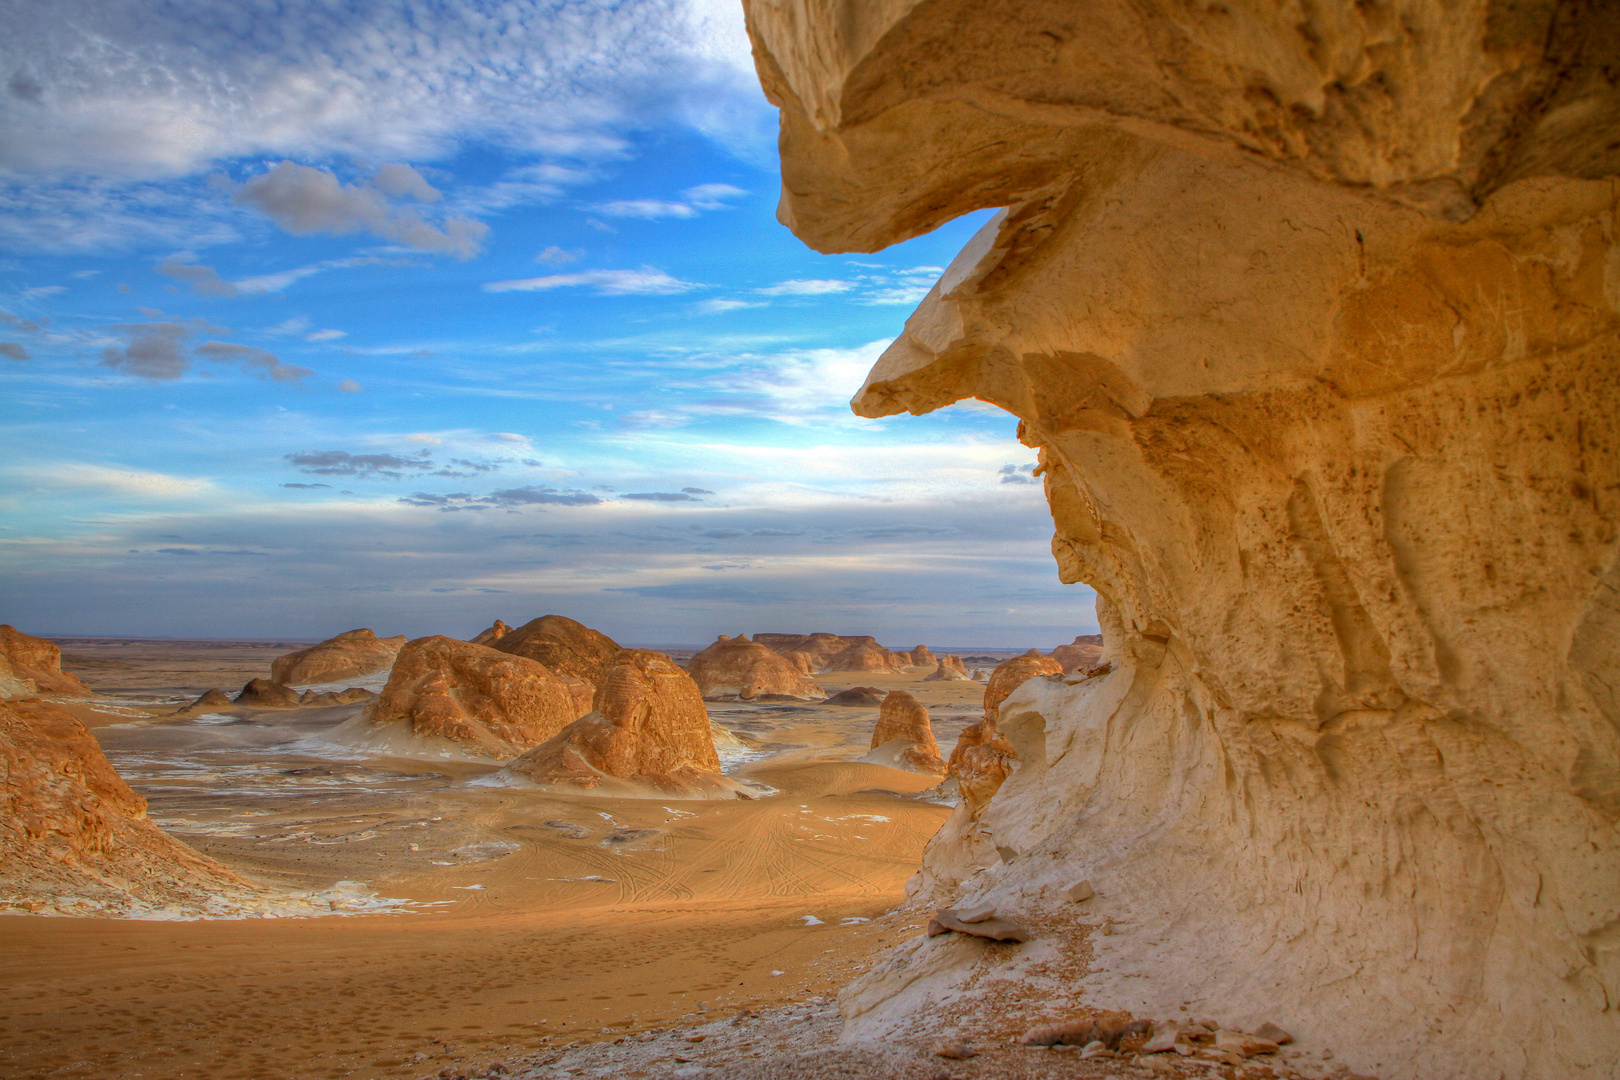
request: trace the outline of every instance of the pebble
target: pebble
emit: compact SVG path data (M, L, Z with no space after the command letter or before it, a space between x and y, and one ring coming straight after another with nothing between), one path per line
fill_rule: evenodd
M947 1040L937 1045L934 1052L939 1057L956 1060L965 1060L977 1056L978 1052L966 1043L958 1040Z
M1065 895L1073 902L1079 903L1090 899L1096 894L1088 878L1072 885L1065 890Z

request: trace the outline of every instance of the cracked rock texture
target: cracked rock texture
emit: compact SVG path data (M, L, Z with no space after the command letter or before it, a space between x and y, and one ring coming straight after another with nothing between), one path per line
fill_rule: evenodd
M915 890L918 902L980 901L1078 919L1060 890L1084 877L1098 889L1085 914L1108 920L1086 986L1097 1005L1165 1016L1184 1002L1213 1002L1239 1027L1267 1020L1333 1046L1354 1070L1390 1078L1607 1077L1620 1074L1620 502L1620 248L1616 244L1620 5L1572 0L1327 0L1316 2L745 0L759 73L782 118L783 222L821 252L875 251L977 208L1002 208L957 257L852 403L862 416L920 413L974 397L1018 415L1022 440L1039 449L1060 578L1094 587L1105 641L1099 674L1031 679L999 703L997 724L1018 762L969 829L955 817L931 847ZM849 1037L872 1037L956 991L962 975L949 962L896 959L849 996Z
M824 691L802 671L800 665L782 654L743 635L732 637L721 635L716 642L691 657L686 667L705 699L752 699L763 696L783 696L807 700L819 700L825 696Z
M345 632L309 648L280 656L273 661L271 681L288 686L301 686L341 681L389 670L406 639L404 635L379 639L371 629L362 628Z

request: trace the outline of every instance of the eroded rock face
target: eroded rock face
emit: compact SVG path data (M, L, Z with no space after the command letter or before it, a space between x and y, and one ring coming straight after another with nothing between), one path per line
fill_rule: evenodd
M30 909L70 897L81 897L102 911L121 911L132 905L201 904L224 890L245 891L251 887L234 873L160 831L147 817L145 800L120 779L83 723L61 707L37 699L0 702L0 906Z
M505 773L537 784L613 794L653 794L732 797L735 785L723 778L707 711L695 680L664 654L648 650L622 650L604 672L593 712L567 725L559 734L508 764Z
M8 624L0 624L0 699L45 695L75 697L89 697L94 693L74 675L62 672L60 666L60 648L50 641L29 635Z
M590 685L592 696L599 686L601 676L622 649L611 638L576 621L560 615L545 615L499 636L491 646L501 651L535 660L566 680L573 680Z
M992 672L985 689L983 701L985 717L993 722L997 719L1000 705L1012 691L1027 681L1041 676L1063 674L1063 665L1052 657L1031 650L998 665Z
M340 634L309 648L280 656L273 661L271 681L288 686L300 686L341 681L387 671L407 639L404 635L387 638L377 638L371 629L362 628Z
M968 681L972 678L967 672L960 657L949 654L939 659L935 670L925 677L924 681Z
M369 708L369 727L380 736L392 727L420 739L444 739L471 753L498 759L511 758L553 736L577 716L574 700L566 684L540 662L440 635L409 641L400 652L383 692Z
M261 708L294 708L300 704L300 696L299 692L283 684L268 679L256 678L245 684L234 700L234 705Z
M475 644L490 646L511 632L511 628L500 619L496 619L492 626L481 632L470 640Z
M1050 656L1061 664L1065 673L1085 672L1101 663L1103 652L1103 641L1101 633L1094 635L1078 635L1072 643L1058 646L1051 651Z
M717 641L691 658L686 668L706 699L752 699L763 696L783 696L806 700L820 700L825 695L818 685L806 677L800 667L783 655L743 635L733 638L722 635Z
M1220 1001L1234 1023L1275 1019L1331 1046L1355 1071L1393 1078L1610 1076L1620 1071L1620 948L1620 659L1620 507L1620 249L1616 248L1617 6L1567 3L1222 4L1008 2L869 5L825 0L745 0L762 83L782 110L783 220L820 251L874 251L976 208L1004 206L945 272L853 402L862 416L921 413L970 397L1007 408L1040 456L1061 579L1095 587L1109 673L1088 680L1028 680L998 704L998 725L1019 762L968 831L966 802L930 849L918 897L946 902L972 874L974 898L1041 904L1069 881L1091 879L1110 914L1156 933L1099 937L1088 990L1099 1006L1172 1016L1184 1000ZM956 976L890 969L847 998L854 1035L902 1027Z
M908 662L910 666L921 667L935 667L937 660L933 653L924 645L918 645L912 649L908 655Z
M825 670L831 672L898 672L903 665L894 653L874 643L862 641L851 645L829 658L825 664Z
M861 759L916 772L944 775L947 765L941 757L927 708L908 692L896 690L888 693L882 702L871 740L871 752Z

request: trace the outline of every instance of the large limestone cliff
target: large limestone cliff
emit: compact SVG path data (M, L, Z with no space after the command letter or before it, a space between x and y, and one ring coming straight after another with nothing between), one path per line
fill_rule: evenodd
M917 900L988 900L1008 912L1118 926L1094 938L1085 1001L1165 1016L1198 1002L1236 1025L1271 1018L1360 1071L1391 1077L1609 1077L1620 1072L1620 251L1616 238L1620 5L1573 2L1224 3L746 0L761 82L782 111L783 221L819 251L874 251L976 208L1003 207L955 260L854 399L862 416L919 413L974 397L1018 415L1022 439L1040 450L1060 578L1096 588L1107 672L1029 681L1000 704L999 726L1019 764L974 821L949 824L928 852ZM877 1033L969 984L965 965L926 943L906 948L845 997L851 1033ZM1078 909L1061 887L1086 877L1099 895Z

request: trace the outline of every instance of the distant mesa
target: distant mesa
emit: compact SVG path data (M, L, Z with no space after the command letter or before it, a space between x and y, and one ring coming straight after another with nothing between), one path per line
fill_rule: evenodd
M686 667L705 700L721 700L784 697L803 700L822 700L825 691L805 675L801 667L783 655L743 635L734 638L721 635L714 643L692 657Z
M300 703L298 691L278 682L261 678L256 678L249 681L238 694L233 703L237 707L245 706L259 708L297 708Z
M880 714L871 738L871 751L859 760L915 772L943 776L948 770L932 730L929 711L911 694L901 689L890 692L882 701Z
M491 646L500 651L534 660L542 664L567 684L575 700L575 718L589 712L603 675L622 649L608 636L564 616L548 614L501 634Z
M560 733L509 763L499 774L504 782L556 790L628 797L731 798L742 794L742 786L722 775L710 721L696 681L665 655L652 650L623 649L603 673L593 712L567 725Z
M1050 675L1060 675L1064 673L1063 665L1057 660L1034 649L1008 660L996 667L989 678L984 695L984 711L987 718L994 720L998 717L999 706L1017 687L1033 678Z
M826 704L850 707L859 707L866 708L880 706L885 698L885 691L872 686L855 686L839 692L826 699Z
M940 658L934 671L925 677L924 681L969 681L971 677L965 669L961 658L952 653Z
M475 644L490 646L511 632L511 628L500 619L496 619L493 625L469 640Z
M567 685L545 665L533 659L443 636L432 636L409 641L400 651L383 692L360 717L343 726L342 734L359 736L364 745L410 753L422 749L424 744L498 760L509 759L553 736L576 718L574 699Z
M75 676L62 671L60 665L61 649L51 641L26 634L7 624L0 624L0 698L23 698L44 695L71 697L90 697L95 693Z
M1103 647L1102 634L1078 635L1072 643L1058 646L1051 651L1050 656L1062 665L1064 673L1086 672L1101 662Z
M840 671L888 673L899 672L904 665L894 653L868 639L850 645L829 659L824 669L829 672Z
M388 670L407 639L404 635L378 639L372 630L363 628L345 632L311 647L276 658L272 664L271 680L286 686L306 686L358 678Z
M146 802L116 774L87 727L64 708L35 698L0 703L0 807L0 910L37 911L52 907L66 914L119 914L175 904L204 905L231 893L246 894L253 888L237 875L159 830L146 816Z
M907 664L914 667L934 667L937 661L934 655L926 645L917 645L911 650Z

